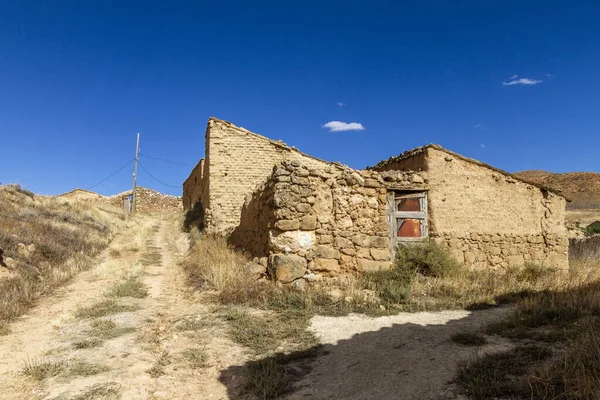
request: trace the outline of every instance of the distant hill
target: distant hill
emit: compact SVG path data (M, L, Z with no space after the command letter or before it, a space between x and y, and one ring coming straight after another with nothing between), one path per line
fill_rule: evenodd
M595 208L600 209L600 173L591 172L553 173L541 170L530 170L515 173L514 175L539 184L561 191L564 195L573 201L567 204L567 209L590 209Z

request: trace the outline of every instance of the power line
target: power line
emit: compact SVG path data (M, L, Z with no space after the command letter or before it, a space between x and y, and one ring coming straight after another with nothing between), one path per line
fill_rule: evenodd
M179 185L171 185L163 182L157 178L152 175L141 163L138 163L139 167L143 170L153 179L165 186L176 188L180 189L182 187Z
M99 185L112 177L118 173L125 168L135 160L133 159L131 159L124 165L116 171L105 178L99 182L94 185L93 185L86 189L86 190L90 190L95 187Z
M165 162L169 163L186 167L190 168L194 168L192 166L185 164L177 162L164 159L156 157L145 155L147 154L141 154L140 152L140 156L142 156L148 158Z

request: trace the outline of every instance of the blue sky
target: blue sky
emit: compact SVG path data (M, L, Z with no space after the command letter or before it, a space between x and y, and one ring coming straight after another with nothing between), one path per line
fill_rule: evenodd
M0 1L0 183L18 182L34 192L53 194L94 185L133 158L136 132L141 132L141 153L193 166L204 154L204 133L208 116L214 116L294 146L311 155L361 168L420 145L432 142L512 172L529 168L554 171L599 171L598 150L600 143L600 6L597 2L423 1L147 1L23 1ZM141 163L156 179L179 187L191 168L142 157ZM132 165L93 189L106 195L126 190L131 186ZM167 193L180 194L180 189L162 185L140 170L139 184Z

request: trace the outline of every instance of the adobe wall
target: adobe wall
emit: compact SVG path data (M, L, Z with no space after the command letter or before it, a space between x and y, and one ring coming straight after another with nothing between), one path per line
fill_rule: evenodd
M568 242L566 228L564 224L566 200L562 197L499 172L465 160L434 148L427 148L426 165L430 190L428 195L430 235L449 248L457 260L473 267L495 267L520 266L529 261L559 268L568 268Z
M206 144L205 175L208 185L207 198L203 203L205 207L205 224L207 231L215 233L229 233L239 225L243 205L246 197L252 194L258 186L264 183L271 174L274 166L285 160L295 160L312 167L322 167L328 165L327 162L305 155L294 148L287 146L282 142L274 141L227 122L211 118L208 123L206 134Z
M204 159L201 159L197 165L194 168L186 180L183 185L183 206L185 210L191 209L196 203L201 202L204 187L204 183L203 179L204 175Z
M273 225L269 232L269 273L281 282L288 283L303 277L308 280L317 279L321 276L333 276L388 268L391 264L391 251L387 217L387 188L406 189L424 189L426 179L413 173L390 172L382 174L372 171L357 171L344 167L333 165L322 168L313 168L304 164L286 161L274 172L272 205L274 209Z

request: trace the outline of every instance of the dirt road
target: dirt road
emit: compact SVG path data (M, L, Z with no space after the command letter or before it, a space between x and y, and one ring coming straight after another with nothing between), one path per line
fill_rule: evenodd
M175 218L169 216L159 219L146 217L140 219L117 237L111 245L99 258L95 268L82 273L70 284L44 300L12 325L10 335L0 337L0 399L91 399L95 398L152 399L227 399L226 387L218 382L219 371L228 364L244 359L243 351L227 339L222 322L211 316L210 306L200 304L191 298L176 261L188 250L187 238L181 234ZM111 298L107 294L110 288L131 276L138 276L149 291L144 298L122 297L116 299L116 304L131 310L110 310L106 316L82 316L82 309L97 310Z
M120 234L99 258L95 267L78 275L72 283L42 301L12 325L10 335L0 337L0 399L234 399L247 396L241 391L245 369L253 359L252 352L228 339L227 328L216 306L204 302L189 290L178 262L188 249L188 238L180 232L176 216L139 218ZM344 317L314 317L311 326L326 351L311 364L312 370L295 383L295 391L284 396L291 399L460 399L450 381L458 361L477 355L475 350L450 342L450 334L461 331L474 330L502 316L506 310L497 309L474 312L461 311L407 314L376 318L352 315ZM147 291L146 296L127 293L115 296L115 287L137 280ZM507 346L498 339L476 351L497 351Z

